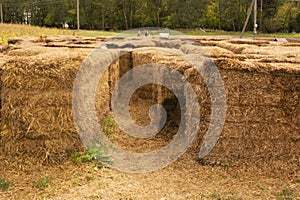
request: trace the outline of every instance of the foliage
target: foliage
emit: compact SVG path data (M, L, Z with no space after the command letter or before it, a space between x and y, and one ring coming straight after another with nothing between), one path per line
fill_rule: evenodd
M218 29L218 28L220 24L218 13L219 7L217 2L215 1L210 1L212 2L208 5L207 10L205 17L206 19L206 23L208 27L214 29Z
M284 200L282 199L287 200L292 200L294 196L294 194L290 188L288 187L287 187L283 190L282 191L282 192L276 194L276 195L278 198L278 199L282 200L280 199Z
M214 193L212 194L207 197L208 199L221 200L239 200L240 198L235 197L231 196L225 197L222 195L218 193ZM206 199L205 197L204 199Z
M292 191L291 192L290 188L285 188L283 191L283 195L287 197L290 197L294 195Z
M4 179L5 178L0 177L0 188L1 190L5 190L12 186L12 184Z
M93 144L89 146L87 151L83 152L76 152L72 154L71 159L74 163L88 163L93 162L94 164L94 168L100 168L107 165L108 164L112 163L112 159L111 158L107 153L104 147L98 144Z
M116 123L111 115L108 116L104 119L102 124L103 126L103 131L109 136L113 134L113 131L114 129L117 125L117 123Z
M35 187L40 188L44 188L49 186L50 185L50 181L49 177L45 176L47 177L44 177L40 179L35 183Z
M295 31L298 32L300 31L300 19L297 19L300 12L300 5L296 4L295 6L295 2L286 2L279 6L277 11L274 16L274 17L266 19L265 18L265 22L266 30L269 32L286 32L290 31L291 32Z
M227 162L223 162L225 163L221 163L221 166L225 168L229 168L230 166L231 165Z
M72 154L71 159L73 162L78 163L84 163L91 162L97 159L96 158L92 153L91 153L87 151L83 153L79 152L76 152Z
M230 31L240 31L245 21L248 9L252 0L234 0L232 1L222 0L127 0L86 0L80 2L80 25L82 29L99 30L119 30L143 27L154 27L161 26L169 28L191 28L216 29ZM56 27L61 28L64 23L68 23L71 29L77 29L77 9L76 1L71 1L67 0L57 1L27 0L3 0L4 23L18 23L50 27ZM300 3L281 0L263 0L263 13L258 12L259 17L261 13L263 17L262 24L258 25L268 32L288 32L300 32ZM252 30L253 18L251 16L247 31ZM258 5L260 8L260 0Z
M47 36L70 35L91 37L102 36L111 36L115 33L112 32L96 31L90 31L82 30L78 31L70 30L65 30L54 28L49 28L33 26L22 25L14 24L15 25L9 24L1 24L0 22L0 45L7 45L8 43L8 39L16 37L25 36L29 36L40 37Z

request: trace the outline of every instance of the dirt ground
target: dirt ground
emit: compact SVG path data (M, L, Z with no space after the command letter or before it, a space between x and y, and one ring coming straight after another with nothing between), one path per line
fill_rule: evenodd
M160 200L167 199L268 199L299 199L300 186L299 179L290 179L282 177L278 178L271 178L250 172L234 170L230 168L220 166L214 167L203 166L186 156L164 169L159 171L147 174L128 174L110 169L100 169L96 171L93 164L85 164L75 165L71 162L58 167L45 167L33 172L2 171L0 174L15 185L6 191L1 191L0 195L1 199L96 199L156 199ZM36 188L35 183L40 179L46 176L50 178L50 185L45 188Z
M187 153L178 160L162 170L145 174L131 174L117 171L113 169L98 167L94 162L82 163L75 163L70 161L58 166L42 166L33 171L7 167L6 158L0 155L0 177L11 183L8 189L0 189L0 199L79 199L123 199L133 200L143 199L166 200L189 199L214 199L218 200L241 199L300 199L300 172L289 176L276 175L269 176L265 173L261 173L255 165L241 168L225 163L221 163L213 166L200 164L191 153ZM264 38L253 43L245 42L234 39L230 42L222 42L231 38L223 37L198 37L197 39L201 44L206 52L213 58L220 57L233 57L250 62L256 61L281 65L285 62L288 67L299 67L300 62L299 43L283 43L278 44L271 38ZM60 38L49 38L40 42L33 48L31 42L20 45L13 45L9 48L0 52L0 65L10 58L22 56L34 56L47 48L52 50L53 54L58 54L62 51L69 53L79 52L86 56L102 38L92 40L83 38L78 42L69 42ZM157 143L155 147L163 145L166 141L162 141L158 138ZM133 108L134 112L138 113L143 111ZM140 148L131 146L136 150ZM39 184L41 179L45 181ZM32 38L28 40L36 40Z

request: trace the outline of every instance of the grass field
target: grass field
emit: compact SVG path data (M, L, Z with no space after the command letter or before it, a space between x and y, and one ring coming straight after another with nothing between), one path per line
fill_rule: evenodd
M32 36L36 37L45 36L52 36L69 35L90 37L103 36L111 36L115 33L111 32L97 31L93 31L79 30L81 31L73 30L67 30L54 28L50 28L31 26L24 25L10 24L0 24L0 44L5 45L8 43L8 39L11 38L25 36Z
M204 32L201 30L179 30L182 32L188 35L196 35L194 36L201 35L216 36L225 35L240 36L241 33L239 32L230 32L217 30L217 31ZM274 33L270 34L266 33L259 33L258 32L257 37L275 37L292 38L300 38L300 33ZM243 35L246 37L251 37L253 36L253 32L247 32Z
M25 36L32 36L36 37L45 36L57 36L61 35L80 36L88 37L107 36L113 36L117 32L98 31L82 30L76 31L78 30L67 30L54 28L50 28L31 26L26 25L10 24L0 24L0 44L5 45L8 43L8 39L11 38ZM212 32L204 32L201 30L177 30L187 35L200 36L218 36L223 35L230 36L238 36L241 34L238 32L214 31ZM258 34L258 37L275 37L296 38L300 38L300 33L295 34L283 33L277 33L275 34ZM251 37L254 33L249 32L245 33L245 37Z

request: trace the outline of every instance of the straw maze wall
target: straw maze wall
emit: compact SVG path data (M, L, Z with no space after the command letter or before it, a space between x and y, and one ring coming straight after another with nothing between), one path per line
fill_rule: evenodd
M247 64L235 59L217 59L215 62L222 76L226 92L227 100L227 109L226 120L221 138L216 146L213 150L205 159L201 161L203 164L218 165L225 163L235 166L242 166L248 168L253 168L257 171L261 170L276 174L281 173L297 173L300 169L300 75L299 71L277 70L268 66L263 66L259 63L255 66ZM191 83L193 88L198 96L201 107L200 115L201 121L197 139L196 140L189 151L196 158L198 152L204 135L207 131L210 120L211 109L210 96L207 88L200 74L185 61L172 55L150 51L134 51L121 58L122 62L115 64L111 69L109 76L111 91L118 79L128 70L139 65L150 63L155 63L166 64L175 68ZM145 98L154 99L153 103L176 102L168 100L176 97L167 90L158 86L148 86L133 97L142 96ZM181 112L175 111L177 115Z
M33 59L29 57L16 57L8 61L2 66L1 86L1 123L0 146L1 158L5 157L5 163L10 163L14 167L20 168L37 167L43 164L53 164L62 163L69 159L71 154L82 149L82 145L73 122L72 111L72 90L77 71L85 57L76 55L54 57L45 56Z
M217 145L208 157L201 162L213 165L228 162L234 166L266 170L275 174L280 172L292 174L299 171L300 161L300 114L300 71L279 70L263 67L256 68L234 59L219 59L215 61L223 78L227 97L227 112L226 121L222 135ZM1 133L0 137L1 157L5 157L6 162L14 162L16 167L45 164L54 164L61 163L67 160L73 152L83 149L75 128L72 115L72 90L77 71L84 58L76 56L63 59L52 58L46 62L44 58L33 60L29 58L13 59L7 62L2 68L1 85ZM109 94L111 89L121 75L133 67L142 64L151 62L175 66L191 83L198 96L201 107L201 123L198 136L189 152L196 156L209 123L210 109L210 97L201 76L195 72L190 64L174 55L145 51L141 52L136 51L126 55L111 66L110 73L106 72L101 81L104 83L101 91L105 90L107 94L97 97L101 100L100 111L109 112ZM155 99L160 94L151 85L136 96L150 97ZM163 89L161 95L161 101L174 98L170 93ZM165 101L173 103L175 101Z

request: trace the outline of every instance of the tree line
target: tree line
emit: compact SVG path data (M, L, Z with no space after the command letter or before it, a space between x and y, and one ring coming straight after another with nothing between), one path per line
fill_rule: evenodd
M79 0L80 10L80 27L84 29L96 30L123 30L142 27L162 27L174 29L186 28L191 29L199 28L206 29L215 29L229 31L240 31L242 29L252 0ZM76 29L77 25L77 0L0 0L3 7L3 18L5 23L19 23L50 27L61 27L66 22L70 28ZM258 0L258 20L259 30L266 32L300 32L300 2L296 0ZM251 17L247 30L253 30L253 17Z

